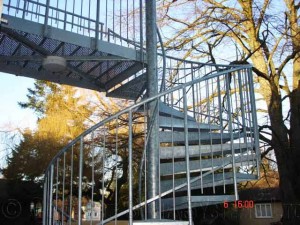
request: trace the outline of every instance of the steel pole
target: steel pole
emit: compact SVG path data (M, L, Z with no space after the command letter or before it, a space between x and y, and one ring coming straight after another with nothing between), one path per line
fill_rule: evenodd
M147 151L147 160L148 164L146 173L147 185L147 198L149 199L153 198L158 195L159 172L158 167L159 160L158 129L158 121L157 102L156 100L149 103L148 106L149 117L148 120L148 135L149 135ZM156 0L145 0L146 14L146 42L147 64L147 89L148 97L155 96L158 92L157 65L157 51L156 46L157 42L156 31ZM156 202L152 202L148 207L148 218L153 219L158 218L158 207Z

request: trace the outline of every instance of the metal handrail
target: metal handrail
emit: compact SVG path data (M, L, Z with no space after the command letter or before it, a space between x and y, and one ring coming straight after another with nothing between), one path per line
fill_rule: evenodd
M123 114L132 110L137 107L145 105L145 104L161 97L177 90L179 90L197 83L217 77L221 75L227 74L233 72L237 70L236 68L232 68L232 69L225 70L221 72L218 72L209 76L207 76L193 80L184 84L175 87L162 92L152 97L150 97L139 102L133 105L126 108L96 124L82 133L61 150L53 159L49 164L49 165L45 171L48 171L55 160L60 156L69 148L77 142L83 137L89 134L94 130L100 127L106 123L118 117ZM243 69L252 68L252 66L250 65L243 65L239 67L239 69Z
M135 111L143 106L145 107L149 103L153 101L158 101L164 98L164 96L173 95L177 93L182 93L186 96L183 99L183 103L179 103L178 113L182 109L185 116L185 133L188 134L187 123L187 115L192 113L188 112L187 103L188 105L186 92L191 94L195 90L192 88L200 88L203 84L207 86L207 88L214 82L221 81L227 86L222 86L226 91L221 92L218 84L219 91L212 88L212 95L216 91L219 95L222 94L228 105L227 107L231 107L230 98L234 98L240 95L245 95L245 92L249 89L244 89L243 84L248 84L248 78L238 87L243 87L244 93L241 93L242 90L238 89L239 93L235 95L228 90L232 88L238 83L233 83L234 85L230 88L228 83L228 79L224 79L229 76L238 78L239 71L243 71L242 73L245 77L249 76L248 72L250 71L252 65L241 65L237 68L231 68L227 70L223 70L192 80L188 82L171 88L151 97L138 102L92 126L73 140L56 154L51 161L45 171L45 197L49 199L54 189L58 190L57 186L52 187L53 185L53 178L58 176L53 173L53 170L56 166L56 170L58 170L57 162L75 146L75 144L80 143L80 171L82 171L84 145L84 138L90 138L90 134L94 135L94 131L99 133L99 137L104 137L108 134L100 129L97 128L104 127L111 122L118 121L122 116L129 117L129 124L125 125L125 127L129 128L128 153L126 150L125 154L129 154L130 157L132 153L132 129L133 123L132 116ZM206 106L208 111L203 114L207 114L204 119L209 126L209 122L215 123L220 120L221 138L223 133L223 128L232 133L230 134L230 143L234 143L234 139L238 138L243 139L242 143L248 143L247 139L251 138L251 143L253 143L252 139L257 137L253 133L258 132L255 128L255 123L253 123L254 117L248 117L244 118L240 121L233 118L230 114L221 119L213 114L211 115L211 110L217 110L217 114L222 117L222 114L228 114L228 112L224 111L220 108L216 108L217 106L222 107L220 99L216 106L212 104L212 109L209 104ZM201 174L195 178L192 178L183 183L176 184L171 188L166 189L158 195L144 200L140 199L138 204L133 204L132 197L132 182L131 184L130 191L131 195L129 195L130 199L129 204L130 207L126 210L125 209L121 212L115 211L115 215L103 218L102 223L105 223L128 213L131 214L130 218L132 218L132 211L144 207L146 208L148 204L152 203L157 200L161 203L161 199L169 194L185 187L189 190L191 189L191 184L199 180L202 182L202 178L210 174L214 177L218 170L223 170L223 177L228 164L234 164L231 166L235 167L235 151L231 147L232 151L230 155L232 160L226 160L221 164L214 165L214 160L211 156L211 170L207 172L201 172ZM148 138L151 128L146 129L147 133L143 138L143 143L147 143ZM245 106L241 103L235 102L234 110ZM195 119L202 116L203 112L195 111ZM82 172L80 172L79 175L80 179L78 184L78 188L82 186ZM237 183L236 175L237 171L233 169L233 175L234 183ZM247 99L246 104L252 104L249 106L253 111L254 102L248 103L249 99L247 94ZM253 155L248 155L250 153L246 153L251 163L253 161ZM135 179L130 171L129 180ZM227 128L223 127L224 123L230 123ZM104 153L108 147L104 147L105 148L99 150ZM187 145L188 135L185 138L185 146ZM79 199L81 199L81 188L79 191ZM51 212L44 216L51 217ZM238 100L233 101L242 101L243 96ZM250 130L245 128L246 126L250 126ZM253 151L251 146L248 151ZM174 107L172 103L173 99L171 102L172 109ZM199 141L201 135L199 130ZM210 129L211 134L215 133ZM215 99L218 96L213 95ZM197 104L192 107L198 107ZM253 97L250 101L254 101ZM158 104L156 108L160 108ZM245 113L244 109L241 113ZM104 190L104 186L102 186L102 190ZM230 154L227 151L226 155ZM111 154L118 154L116 153L108 153ZM131 162L131 157L128 162ZM247 136L245 132L250 135ZM257 142L255 138L254 143ZM200 156L200 163L201 161L201 154ZM221 77L221 79L215 79ZM196 109L192 109L192 112ZM146 150L146 144L144 150ZM130 165L129 168L133 168ZM103 174L104 172L104 166L103 168ZM92 140L94 143L95 139ZM244 115L239 115L240 117ZM103 164L105 159L103 159ZM214 181L212 181L213 185Z

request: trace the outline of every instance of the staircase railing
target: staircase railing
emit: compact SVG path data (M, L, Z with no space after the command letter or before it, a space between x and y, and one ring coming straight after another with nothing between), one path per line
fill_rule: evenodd
M53 158L45 172L44 191L44 207L43 224L53 224L53 208L57 199L61 199L64 206L64 212L79 224L84 220L90 220L87 211L81 211L84 208L91 211L96 202L100 202L100 214L92 218L99 223L103 224L111 221L128 220L131 225L134 220L143 218L147 219L147 205L151 202L155 202L159 207L159 218L180 219L176 211L183 208L176 204L176 197L185 196L184 192L191 192L197 189L202 194L225 194L229 192L228 184L233 184L236 197L237 195L237 183L243 171L252 170L259 164L258 134L251 66L246 65L224 70L218 70L200 78L188 80L155 96L137 103L96 124L72 141ZM160 125L160 158L162 165L158 165L161 176L159 180L160 195L153 199L147 199L146 180L144 177L142 191L143 195L141 203L138 197L138 175L142 154L146 149L145 141L149 132L147 128L147 105L154 101L158 102ZM184 136L181 135L178 126L178 116L163 110L167 107L183 114ZM163 121L168 118L169 127L164 127ZM142 168L147 174L147 161ZM193 206L189 201L189 208ZM140 207L144 213L142 217ZM75 223L69 220L68 224Z

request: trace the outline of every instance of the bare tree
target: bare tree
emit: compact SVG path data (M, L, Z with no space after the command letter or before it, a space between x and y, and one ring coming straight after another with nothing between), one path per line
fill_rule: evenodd
M269 144L270 148L263 155L274 150L278 165L284 212L284 224L300 224L296 217L292 218L287 214L289 210L286 206L292 203L300 202L300 82L300 55L299 0L225 0L221 1L213 0L191 1L186 0L176 1L160 1L160 25L166 36L165 47L170 51L177 51L184 52L184 57L205 58L215 63L219 58L230 55L230 51L235 53L238 57L232 63L236 64L248 62L252 63L257 83L256 88L258 97L262 98L265 102L269 123L260 127L261 132L260 139Z

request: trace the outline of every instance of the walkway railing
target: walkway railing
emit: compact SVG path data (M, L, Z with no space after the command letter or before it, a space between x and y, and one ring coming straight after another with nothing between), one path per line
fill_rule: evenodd
M44 195L44 208L43 223L51 225L54 220L54 210L61 200L61 208L62 214L71 215L66 224L80 224L87 219L92 224L98 223L103 224L113 221L128 220L130 225L134 220L147 219L147 205L155 201L158 206L158 212L159 218L180 219L176 213L177 207L175 200L177 191L186 192L186 196L191 196L191 190L196 189L203 191L207 188L212 188L212 194L218 194L217 186L221 186L223 195L227 190L227 175L231 172L230 179L234 179L235 194L237 194L237 172L242 173L247 170L253 170L259 163L258 134L251 66L240 66L225 70L216 69L216 71L195 79L181 81L177 86L127 108L95 125L73 140L53 158L45 172ZM171 132L164 132L164 139L160 144L161 148L181 146L186 149L182 157L188 165L191 158L197 158L197 163L185 168L185 172L177 171L177 152L171 151L167 158L163 155L167 152L160 152L161 163L166 159L169 163L168 169L160 170L159 186L160 194L154 198L147 200L147 176L142 176L142 183L139 177L139 167L147 174L147 162L142 160L143 153L147 154L147 137L150 133L147 127L147 105L152 102L157 102L158 112L162 110L162 104L174 108L183 113L186 122L184 126L185 134L181 139L174 138L173 133L176 129L176 117L170 116ZM90 220L89 213L97 201L100 208L99 213L94 217L94 221ZM189 142L196 142L200 152L196 154L189 150ZM199 125L198 129L190 129L187 118L193 118ZM216 134L220 143L219 154L216 158L212 145L216 144ZM165 202L172 197L171 206L171 213L164 213L167 209ZM166 185L164 180L167 176L172 182ZM199 124L205 124L209 127L204 131ZM204 181L209 175L211 179L209 185ZM143 184L140 189L141 197L139 198L139 184ZM166 131L162 126L158 132ZM225 150L225 144L232 147ZM62 222L67 217L61 217ZM178 183L177 178L183 180ZM206 148L205 152L202 147Z
M101 40L118 43L118 44L126 46L130 45L130 43L116 37L115 37L114 33L122 34L122 37L140 44L140 46L143 46L144 38L144 27L143 0L100 0L98 1L90 0L17 0L19 1L4 0L3 9L4 14L39 23L45 25L44 33L47 34L47 26L61 29L86 36Z

